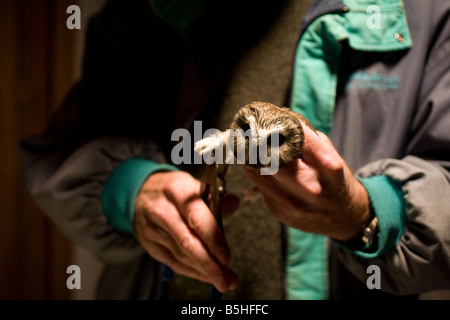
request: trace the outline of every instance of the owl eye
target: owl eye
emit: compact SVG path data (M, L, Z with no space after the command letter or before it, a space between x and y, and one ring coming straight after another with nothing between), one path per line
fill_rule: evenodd
M279 146L280 146L284 143L286 139L284 135L283 134L279 134Z
M241 125L241 129L245 132L244 133L248 130L250 129L250 125L248 123L244 123Z
M284 143L286 139L284 135L280 133L281 134L278 134L279 139L278 146L280 147ZM270 135L269 137L268 135L267 141L267 145L271 145L272 141L271 142L272 138L272 135Z

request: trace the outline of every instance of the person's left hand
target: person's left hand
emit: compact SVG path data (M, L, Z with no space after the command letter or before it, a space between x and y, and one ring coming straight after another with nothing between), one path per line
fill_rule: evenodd
M305 137L305 142L302 153L302 157L283 167L274 175L260 175L260 171L243 166L244 170L260 189L271 212L282 222L287 225L307 232L323 234L344 242L351 240L362 231L367 224L370 217L370 210L368 194L362 185L355 177L345 162L338 153L327 136L320 132L315 132L308 127L304 125Z

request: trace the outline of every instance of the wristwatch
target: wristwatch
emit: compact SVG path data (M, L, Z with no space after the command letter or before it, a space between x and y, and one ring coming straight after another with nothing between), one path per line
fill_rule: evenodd
M366 250L370 248L374 241L378 230L378 219L374 213L371 209L371 217L366 227L356 237L349 241L343 243L346 247L352 250Z
M363 243L363 249L367 249L368 248L372 245L374 237L376 234L378 230L378 219L375 215L370 221L368 225L364 228L361 239Z

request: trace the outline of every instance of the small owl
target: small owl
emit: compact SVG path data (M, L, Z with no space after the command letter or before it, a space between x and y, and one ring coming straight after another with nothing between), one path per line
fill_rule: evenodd
M231 150L238 162L254 168L270 167L275 157L279 168L301 157L301 153L304 142L304 134L302 123L303 122L314 130L308 120L301 115L292 111L287 108L281 108L266 102L253 102L240 108L231 124L229 129L220 133L203 139L195 143L194 150L201 155L210 154L214 155L217 150L223 147L223 163L229 163L229 155ZM259 157L264 154L266 157ZM272 161L262 161L268 159ZM264 150L261 154L260 150Z

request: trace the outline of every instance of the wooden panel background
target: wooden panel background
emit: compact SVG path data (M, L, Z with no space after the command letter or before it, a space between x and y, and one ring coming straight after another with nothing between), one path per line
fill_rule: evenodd
M51 112L55 110L74 82L75 73L74 62L75 58L76 30L67 30L66 25L66 7L78 1L38 0L1 0L0 5L0 299L70 299L70 292L66 287L66 268L70 264L71 244L51 223L37 207L29 195L24 192L22 185L22 173L17 147L18 142L21 138L41 131L47 124Z

